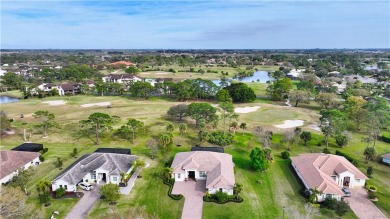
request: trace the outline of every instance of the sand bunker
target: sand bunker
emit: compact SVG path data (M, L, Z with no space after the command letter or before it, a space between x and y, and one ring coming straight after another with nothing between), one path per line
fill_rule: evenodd
M318 125L314 124L312 124L307 127L309 128L317 131L321 131L321 129Z
M234 112L235 111L237 113L249 113L257 111L260 107L261 106L247 106L249 107L235 108Z
M99 102L101 103L96 103L84 104L80 106L82 107L86 107L101 106L108 106L112 104L109 102Z
M142 75L147 75L151 73L149 73L139 73Z
M67 104L66 103L64 100L54 100L52 101L47 101L41 102L47 104L54 106Z
M158 72L154 74L159 75L164 75L169 73L163 72Z
M277 125L274 126L278 128L282 128L284 129L298 127L303 125L304 123L304 121L302 120L285 120L283 124Z

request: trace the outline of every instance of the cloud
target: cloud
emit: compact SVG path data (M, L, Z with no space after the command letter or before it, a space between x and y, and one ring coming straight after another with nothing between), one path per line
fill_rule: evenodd
M2 1L1 14L1 48L186 48L312 48L319 47L323 48L366 47L389 47L389 20L390 2L352 2L344 1L340 2L276 1L153 1L30 1L13 0L15 1Z

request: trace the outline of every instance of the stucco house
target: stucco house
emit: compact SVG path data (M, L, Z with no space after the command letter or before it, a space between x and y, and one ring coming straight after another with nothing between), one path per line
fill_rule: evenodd
M189 152L180 152L176 154L171 166L173 170L172 176L175 180L175 182L183 182L189 180L206 180L206 188L209 193L212 194L216 193L217 191L221 191L233 196L233 191L235 184L234 170L233 169L234 165L232 159L232 155L228 154L208 151L193 151Z
M386 153L388 154L383 154L382 157L382 162L386 164L390 165L390 153Z
M136 162L137 156L125 154L107 153L98 153L93 153L84 155L64 171L52 181L52 191L62 188L69 192L73 192L77 190L77 185L79 182L98 183L106 183L119 184L121 181L121 173L130 173L133 168L133 164Z
M340 201L344 194L341 189L345 187L348 188L363 187L368 177L365 175L344 157L336 155L319 153L311 153L307 154L301 154L296 157L291 157L292 166L303 183L307 190L316 189L322 193L318 195L318 202L322 202L328 197L334 198Z
M109 74L109 75L102 77L102 81L106 83L115 83L124 84L128 84L133 82L142 81L142 78L134 75L126 74Z
M15 150L7 151L1 150L0 153L0 184L6 183L10 181L15 175L17 175L19 170L22 169L27 169L32 166L40 165L40 161L39 157L41 154L37 152L19 151L13 151Z

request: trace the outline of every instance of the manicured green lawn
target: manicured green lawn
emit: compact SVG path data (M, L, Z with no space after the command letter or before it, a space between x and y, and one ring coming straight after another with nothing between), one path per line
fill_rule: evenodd
M54 163L58 156L64 159L64 169L76 160L69 156L74 147L79 149L79 156L93 151L97 148L89 138L78 138L77 133L79 120L87 118L91 113L102 112L120 116L123 120L115 128L124 123L127 118L135 118L143 121L149 128L147 132L137 136L134 146L128 141L117 138L110 133L102 134L100 147L109 147L132 148L132 153L146 159L150 155L145 143L152 137L164 132L169 121L166 117L166 113L170 106L180 103L172 101L153 98L147 101L141 100L133 100L123 97L106 97L84 96L80 95L72 97L53 97L42 99L23 100L19 102L2 105L2 109L12 118L16 120L13 124L18 134L6 137L1 140L1 149L10 149L23 142L22 135L23 129L30 127L34 121L32 114L39 109L48 110L56 115L56 120L61 124L60 128L49 132L49 138L44 138L38 133L33 133L31 141L43 143L50 150L43 156L47 159L42 165L38 166L33 177L30 181L28 188L32 193L29 197L28 201L36 204L37 208L44 210L48 217L54 209L60 211L58 218L63 218L72 206L76 203L78 199L52 200L52 206L46 209L39 205L35 189L35 185L41 180L52 181L61 171L54 167ZM281 218L283 213L283 206L294 208L303 214L306 199L301 196L302 185L291 169L288 162L278 156L286 148L279 143L281 130L274 129L273 145L274 161L266 172L255 172L250 168L249 153L252 148L259 145L251 133L257 125L271 126L282 122L288 119L301 119L305 121L305 125L318 121L318 115L315 111L305 108L286 107L274 104L270 101L260 100L249 104L237 104L238 107L251 106L262 106L258 111L246 114L240 114L239 122L245 122L249 125L245 135L237 131L234 145L225 147L226 152L233 155L235 166L236 182L243 184L242 196L244 200L242 204L234 203L222 205L211 203L204 203L203 218ZM148 214L155 214L160 218L180 218L184 201L174 201L167 196L168 187L162 183L159 174L167 158L150 161L153 165L142 172L143 178L138 180L130 195L122 196L115 208L117 212L125 214L132 208L144 208ZM376 162L370 162L374 167L374 178L367 182L378 186L378 194L379 200L376 204L389 216L390 209L388 183L390 179L390 167L382 165ZM323 137L312 130L313 139L306 148L301 141L299 145L291 146L291 155L295 156L301 153L321 152L324 147ZM365 174L367 166L364 162L363 150L366 146L360 142L362 135L355 133L352 142L341 150L360 160L360 168ZM191 145L196 144L196 132L193 125L188 123L189 130L181 141L182 147L174 147L168 157L173 157L177 151L189 151ZM106 214L109 209L108 203L100 200L91 211L89 218L95 218ZM86 108L80 107L83 103L111 102L112 108L97 106ZM377 149L379 155L390 151L389 144L378 142ZM42 102L51 100L65 100L68 104L59 106L51 106ZM320 218L335 218L335 212L322 209ZM338 148L332 140L329 145L333 153ZM179 135L176 127L174 143L179 141ZM342 218L356 218L352 212ZM24 119L19 118L21 113L25 115ZM320 142L321 147L317 146Z

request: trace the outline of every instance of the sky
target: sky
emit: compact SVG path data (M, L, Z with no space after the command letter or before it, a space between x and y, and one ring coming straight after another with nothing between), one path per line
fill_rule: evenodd
M294 1L290 0L258 1L254 0L244 1L239 0L185 1L138 1L86 0L82 1L66 0L1 0L0 6L1 18L1 49L8 49L301 49L324 48L390 48L390 1L356 1L340 0L336 1L308 0Z

